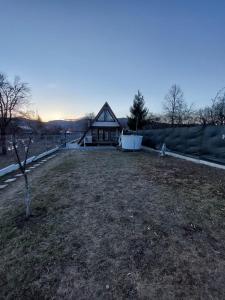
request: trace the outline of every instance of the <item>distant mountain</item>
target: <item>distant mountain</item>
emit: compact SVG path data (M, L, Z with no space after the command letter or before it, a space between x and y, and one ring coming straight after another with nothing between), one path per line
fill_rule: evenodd
M58 127L62 129L67 129L73 131L85 131L87 127L87 119L85 118L80 118L82 119L70 120L55 120L46 122L46 127L47 129L51 129L54 127ZM127 118L118 118L118 120L123 128L126 128L127 126Z
M58 127L62 129L69 129L73 131L83 131L86 129L87 123L87 119L83 118L75 120L56 120L50 121L46 123L46 128L50 129L53 127Z
M88 121L86 118L63 120L54 120L46 122L39 123L37 120L33 120L24 118L14 118L12 123L11 124L12 127L15 126L22 132L36 131L42 129L40 130L45 130L45 129L49 132L55 133L61 131L68 130L72 132L81 132L86 131L88 125ZM123 128L127 128L127 118L118 118L118 120ZM10 132L10 127L9 130Z

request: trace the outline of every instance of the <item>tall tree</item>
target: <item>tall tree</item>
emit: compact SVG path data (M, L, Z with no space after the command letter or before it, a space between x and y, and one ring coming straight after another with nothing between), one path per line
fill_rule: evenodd
M139 90L138 89L138 93L135 96L133 101L133 105L130 108L130 115L128 118L128 125L131 130L134 130L141 129L146 125L148 113L148 109L145 106L145 101L143 96Z
M21 82L17 76L12 84L9 82L4 74L0 73L0 144L2 155L6 155L7 151L6 140L6 131L13 117L26 102L28 98L29 89L25 83Z
M175 84L173 85L172 85L167 94L165 97L165 100L163 104L163 107L165 115L169 123L173 126L176 124L187 124L194 121L194 117L193 104L189 106L184 99L184 95L183 92L180 87L176 84Z
M182 123L182 113L184 106L184 99L183 92L179 86L175 84L173 85L172 85L167 94L165 97L165 101L163 104L163 108L166 115L171 125L174 126L174 124L178 123Z

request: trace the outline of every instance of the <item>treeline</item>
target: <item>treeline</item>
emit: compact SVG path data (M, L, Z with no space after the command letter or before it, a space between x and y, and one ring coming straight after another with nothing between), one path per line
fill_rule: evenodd
M133 104L130 108L130 116L128 116L128 125L131 130L135 130L140 129L158 124L159 126L163 124L169 126L201 125L225 125L225 88L223 88L217 92L216 96L211 100L211 105L209 105L199 109L195 109L194 103L188 104L185 99L184 94L181 88L176 84L171 86L162 103L162 114L155 114L151 113L149 109L145 105L145 101L143 96L140 91L134 96Z
M145 105L144 97L139 90L135 97L134 96L133 104L130 108L130 116L128 117L128 125L131 130L136 130L145 128L147 126L159 125L172 126L182 126L199 124L206 125L225 125L225 88L221 89L212 100L210 105L197 110L194 108L194 104L189 105L186 101L182 90L176 83L170 88L162 102L162 113L157 115L150 112L150 111ZM7 133L18 134L20 131L25 132L30 132L40 134L57 134L62 131L61 127L57 125L49 127L43 122L39 116L33 118L29 113L28 109L30 101L30 90L27 84L22 81L17 76L13 82L8 80L7 76L0 72L0 153L5 154L7 153L7 148L6 137ZM93 116L92 114L84 118L86 128L90 125Z

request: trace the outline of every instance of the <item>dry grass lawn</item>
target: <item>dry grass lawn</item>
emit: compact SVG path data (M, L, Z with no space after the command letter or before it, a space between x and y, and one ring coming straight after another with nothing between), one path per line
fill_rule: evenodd
M62 152L55 158L31 173L33 217L28 221L24 221L22 178L0 193L0 299L186 299L225 299L225 189L223 184L225 172L203 166L197 165L170 157L162 158L150 153L125 153L114 151L89 151L83 152L70 151Z

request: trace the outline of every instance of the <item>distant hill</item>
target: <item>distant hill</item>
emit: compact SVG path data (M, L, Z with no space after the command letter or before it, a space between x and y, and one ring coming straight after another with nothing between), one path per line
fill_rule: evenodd
M61 131L68 130L72 132L82 132L86 130L88 125L88 121L86 118L82 118L73 120L54 120L46 122L42 122L41 124L36 120L32 120L24 118L14 118L12 124L11 122L11 127L16 126L20 131L21 132L30 132L34 131L34 132L39 129L42 128L42 130L46 129L49 132L54 133ZM123 128L127 128L127 118L118 118L118 119L120 123ZM9 128L8 130L10 134L11 129Z
M53 128L54 127L58 127L62 129L69 129L72 131L83 131L86 129L87 123L87 119L83 118L75 120L55 120L47 122L46 123L46 128L49 129Z
M54 127L58 127L62 129L68 129L72 131L85 131L87 127L87 119L85 118L80 118L82 119L72 120L55 120L47 122L46 125L47 128L50 129ZM127 127L127 118L118 118L119 121L122 127L125 128Z

